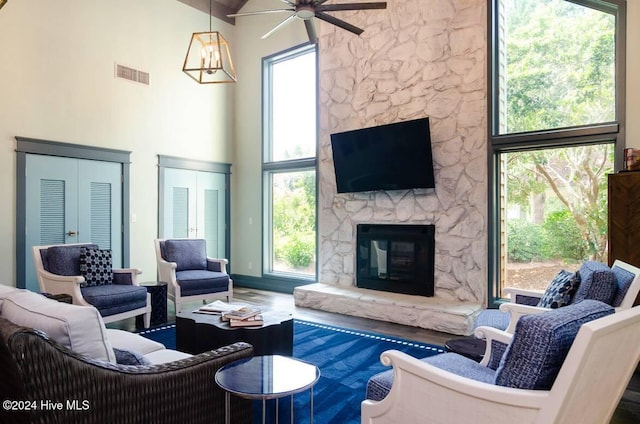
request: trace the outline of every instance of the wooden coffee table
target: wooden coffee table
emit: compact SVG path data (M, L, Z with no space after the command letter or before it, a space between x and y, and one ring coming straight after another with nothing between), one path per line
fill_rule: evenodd
M177 350L193 354L197 354L241 341L249 343L254 347L254 355L280 355L291 356L293 351L293 318L290 313L278 311L263 311L264 325L257 327L230 327L228 323L221 320L219 315L213 315L190 312L181 312L176 315L176 346Z

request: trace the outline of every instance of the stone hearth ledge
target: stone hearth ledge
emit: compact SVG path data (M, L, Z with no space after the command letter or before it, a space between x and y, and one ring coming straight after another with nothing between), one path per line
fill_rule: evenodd
M416 296L351 287L345 287L321 283L315 283L294 288L295 305L319 310L418 327L459 335L472 335L475 319L483 308L480 304L472 303L449 302L435 297Z

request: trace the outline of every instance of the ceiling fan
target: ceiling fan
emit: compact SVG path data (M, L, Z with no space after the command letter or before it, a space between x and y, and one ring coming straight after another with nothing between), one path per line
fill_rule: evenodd
M226 15L229 17L238 17L254 15L292 12L287 18L261 37L263 39L267 38L276 31L297 18L303 20L310 42L317 43L317 36L313 20L314 17L337 26L359 36L364 30L332 16L325 12L358 10L373 9L386 9L387 2L372 2L333 4L324 5L329 0L279 0L290 6L286 8L232 14Z

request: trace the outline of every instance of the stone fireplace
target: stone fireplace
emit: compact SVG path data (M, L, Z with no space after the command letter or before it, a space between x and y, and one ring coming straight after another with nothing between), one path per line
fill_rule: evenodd
M354 12L349 21L366 29L361 36L355 37L347 32L320 26L318 47L319 63L318 244L318 283L295 288L296 305L459 334L471 334L476 313L487 303L487 177L486 0L389 0L389 7L381 14ZM332 158L330 135L334 133L429 116L436 188L337 194ZM433 225L435 229L434 276L434 293L432 297L375 290L357 287L357 228L358 224L405 225Z

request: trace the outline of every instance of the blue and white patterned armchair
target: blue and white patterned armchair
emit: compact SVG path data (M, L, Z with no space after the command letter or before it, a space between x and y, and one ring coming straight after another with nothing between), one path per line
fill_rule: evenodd
M223 258L219 259L208 257L206 253L206 241L202 239L155 239L155 247L159 279L168 284L168 297L174 301L176 313L181 310L181 303L185 300L203 300L222 297L231 302L233 295L233 283L226 270L227 259Z
M617 259L611 267L597 261L585 261L577 272L579 282L575 293L571 295L566 304L574 304L586 299L598 300L615 307L616 311L627 309L632 307L640 291L640 269ZM548 308L539 306L540 300L546 293L542 292L512 288L508 288L504 291L511 295L511 302L503 303L499 309L485 309L478 316L475 323L475 328L486 326L497 328L512 333L518 320L521 316L545 312Z
M456 423L564 423L599 424L609 421L640 359L640 307L628 309L614 314L614 308L596 300L585 300L579 303L520 318L513 334L490 327L477 328L477 333L489 341L485 358L481 364L453 352L419 359L394 350L381 354L381 362L394 368L373 376L367 385L367 399L362 404L362 424L387 423L447 422Z
M32 246L33 259L41 292L55 295L66 294L72 296L73 304L96 307L105 323L117 321L143 314L145 328L150 327L151 305L151 297L146 288L139 285L136 277L143 271L133 268L113 269L109 250L99 250L96 244L73 244L38 246Z

